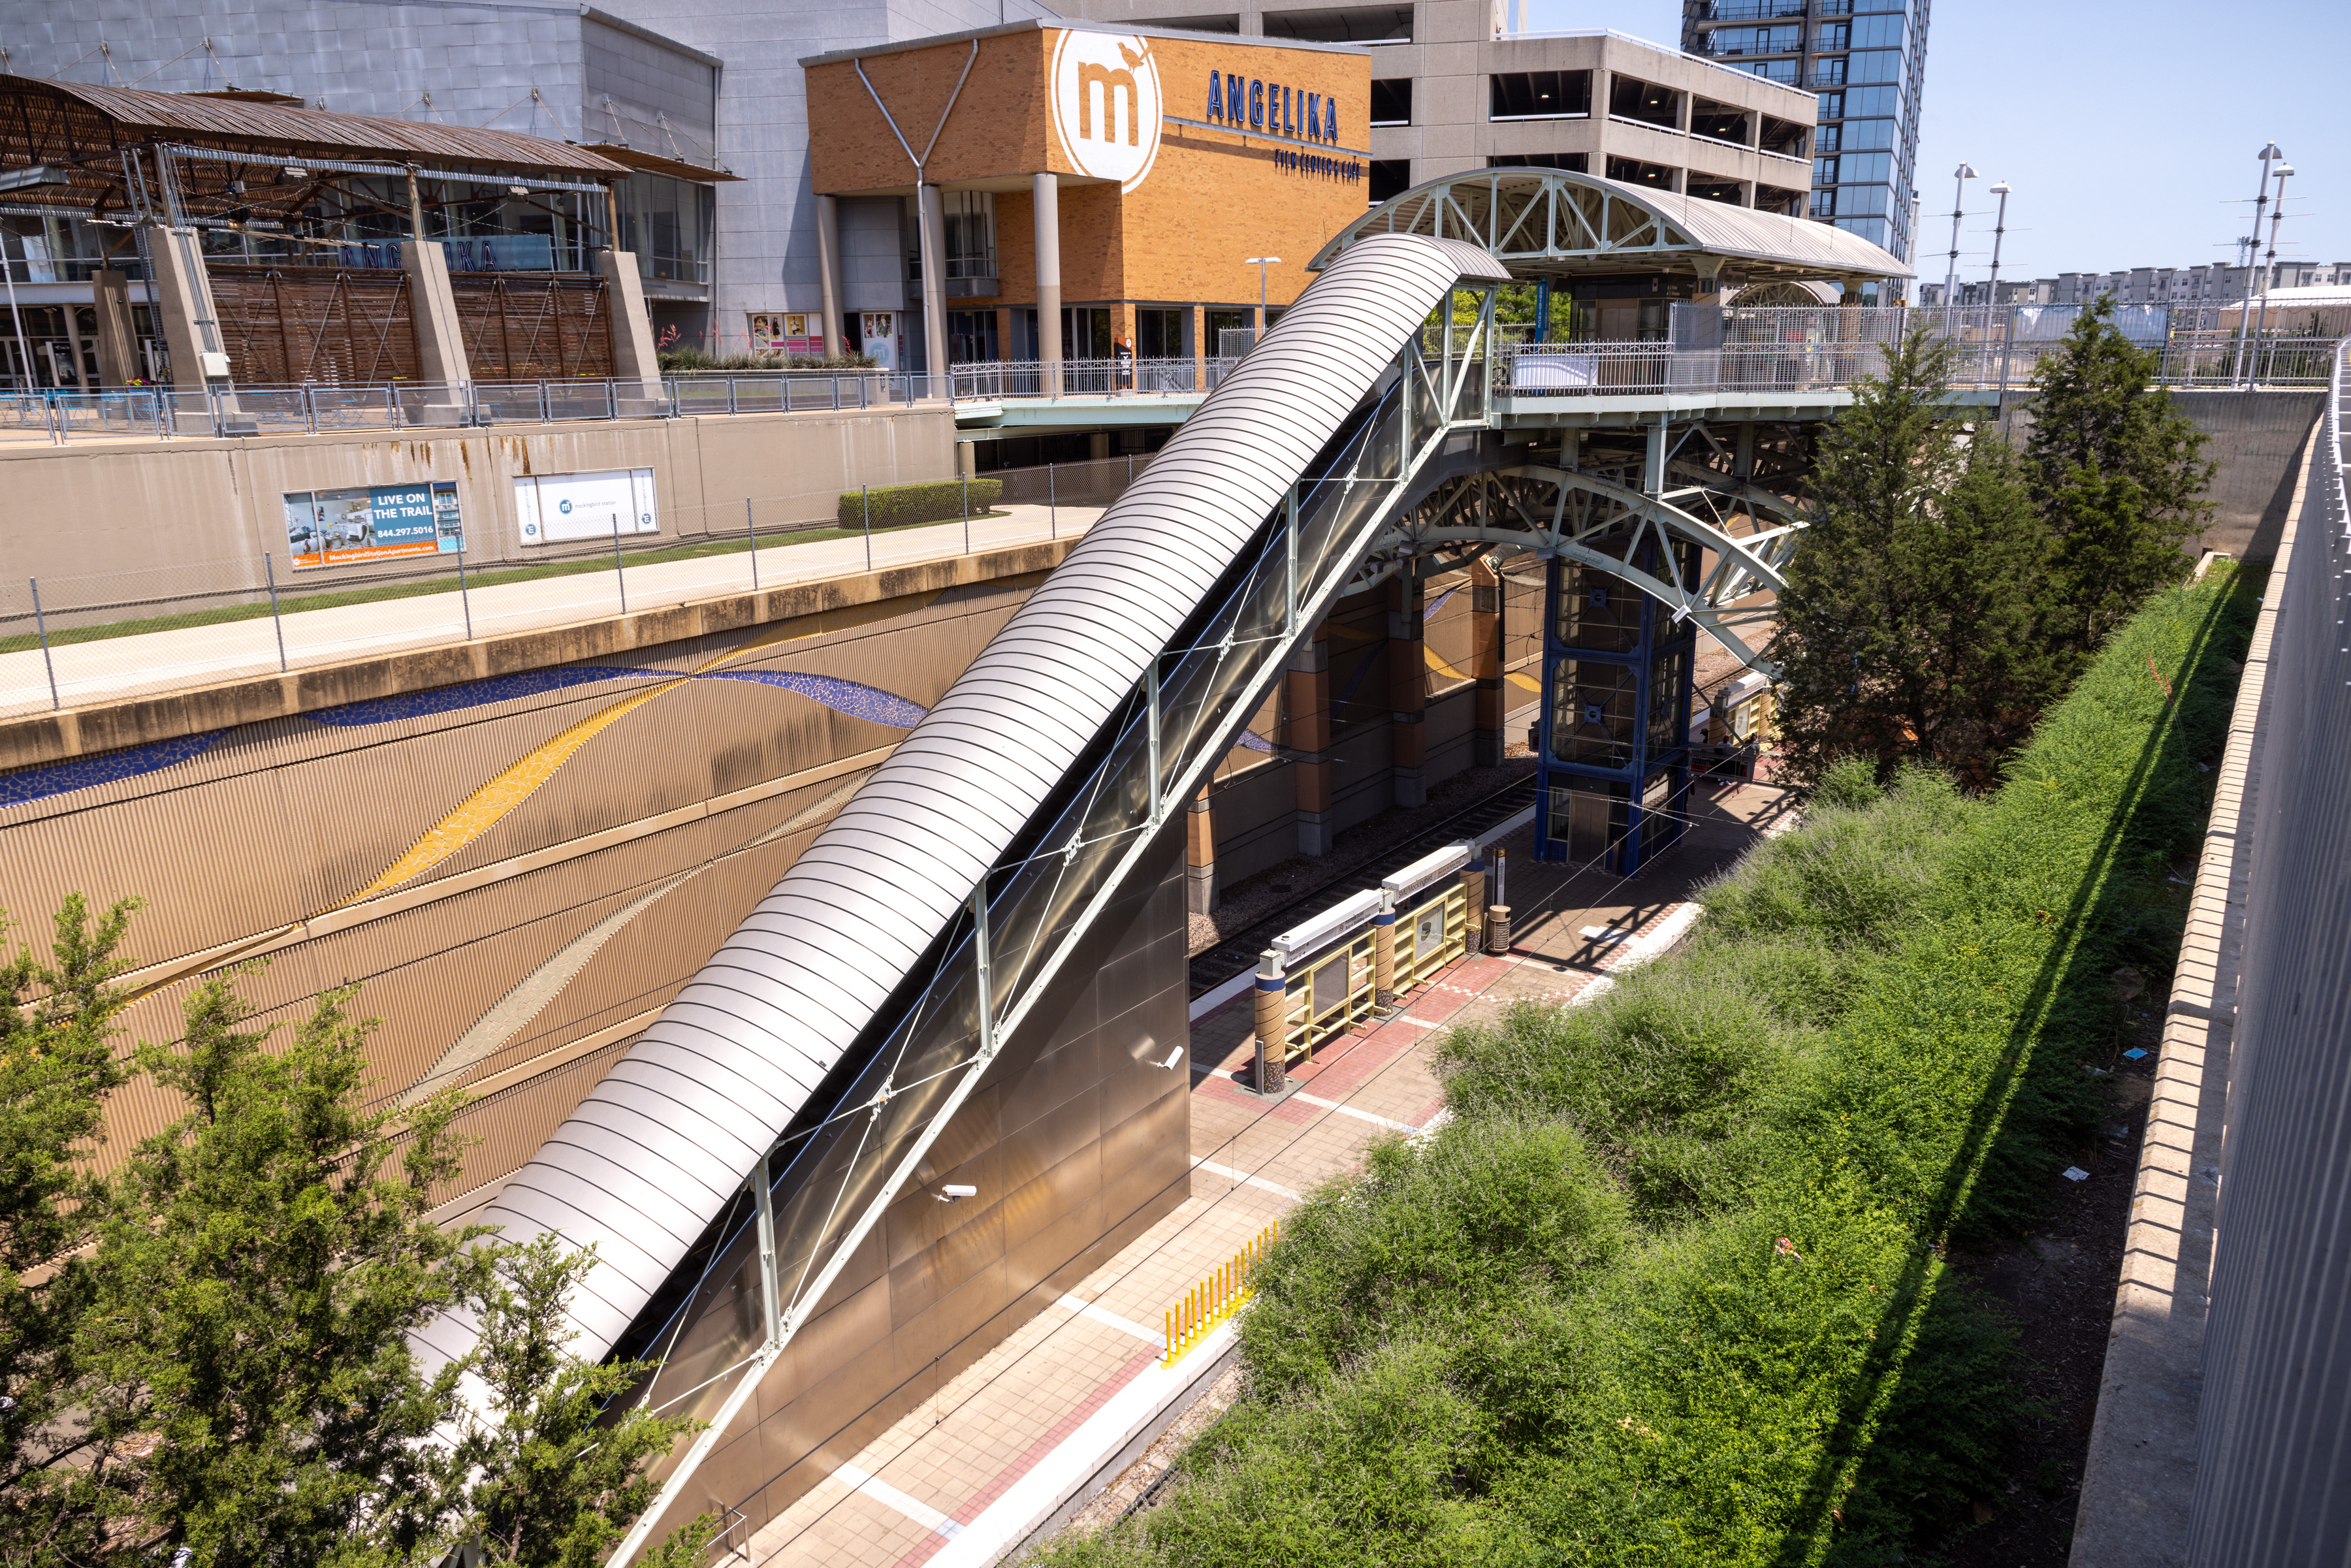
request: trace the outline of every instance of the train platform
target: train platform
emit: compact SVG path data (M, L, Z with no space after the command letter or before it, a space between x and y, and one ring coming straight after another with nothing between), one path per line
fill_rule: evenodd
M1532 861L1530 826L1503 839L1518 932L1509 953L1459 958L1370 1025L1327 1042L1291 1074L1299 1091L1272 1104L1250 1092L1253 1021L1250 996L1207 1004L1192 1025L1191 1192L1188 1199L1084 1281L961 1374L943 1379L928 1398L749 1539L749 1562L868 1568L985 1568L1012 1555L1107 1487L1139 1497L1171 1448L1151 1439L1206 1393L1232 1358L1234 1328L1224 1322L1168 1366L1162 1338L1165 1312L1320 1185L1357 1172L1374 1141L1430 1129L1446 1114L1434 1049L1448 1029L1489 1020L1516 1001L1573 1005L1685 938L1699 912L1691 895L1766 834L1793 824L1792 796L1768 782L1729 787L1697 806L1684 841L1634 878Z

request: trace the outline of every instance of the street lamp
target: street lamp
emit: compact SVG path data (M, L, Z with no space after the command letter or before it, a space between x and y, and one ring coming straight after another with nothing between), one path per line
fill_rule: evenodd
M1988 304L1997 307L1997 278L2004 229L2005 204L2012 188L2003 180L1990 187L1989 191L1999 198L1998 214L1996 218L1995 241L1988 286Z
M2259 264L2259 243L2262 218L2268 201L2269 183L2273 163L2283 161L2284 155L2273 141L2267 142L2258 155L2262 166L2260 184L2257 189L2256 210L2246 259L2247 268L2244 297L2240 314L2239 333L2241 344L2248 347L2244 332L2246 319L2253 311L2253 290L2254 272ZM2241 360L2246 373L2251 373L2250 359Z
M1271 265L1279 265L1282 261L1280 257L1263 256L1246 259L1245 265L1258 265L1260 269L1260 304L1258 325L1260 333L1267 329L1267 277L1266 268Z
M1962 162L1956 170L1955 204L1949 270L1947 276L1945 304L1947 308L1956 304L1957 277L1965 180L1978 177L1971 165Z

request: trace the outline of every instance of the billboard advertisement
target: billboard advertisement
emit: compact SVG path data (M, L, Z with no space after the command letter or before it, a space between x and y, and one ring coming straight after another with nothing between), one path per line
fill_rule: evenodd
M283 493L290 564L297 569L309 569L460 551L465 547L455 483L444 481L336 490Z
M645 468L521 477L514 480L520 542L528 547L659 532L653 468Z

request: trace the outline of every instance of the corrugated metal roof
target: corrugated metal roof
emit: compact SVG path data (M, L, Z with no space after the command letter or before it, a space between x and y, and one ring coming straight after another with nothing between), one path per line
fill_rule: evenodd
M258 144L257 151L298 152L341 161L486 165L504 170L557 171L601 178L626 175L628 168L597 153L557 141L496 131L342 113L221 98L0 75L0 91L73 99L110 120L126 141L194 140L223 146Z
M814 1091L962 911L976 882L1008 852L1164 648L1247 549L1288 489L1357 407L1447 293L1465 277L1500 281L1507 273L1474 246L1383 235L1357 246L1318 278L1019 611L599 1087L479 1218L519 1241L552 1230L600 1252L571 1308L590 1356L610 1348ZM418 1335L427 1354L458 1354L467 1329L447 1319Z

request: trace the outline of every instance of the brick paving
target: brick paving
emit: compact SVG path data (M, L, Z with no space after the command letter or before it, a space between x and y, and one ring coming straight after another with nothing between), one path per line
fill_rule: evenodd
M1429 1052L1447 1028L1489 1019L1516 999L1569 1003L1611 983L1607 976L1672 945L1688 926L1690 893L1790 818L1784 792L1762 784L1733 788L1697 807L1685 841L1632 880L1531 860L1530 829L1507 839L1515 942L1510 955L1465 956L1412 992L1391 1013L1328 1043L1292 1073L1301 1092L1270 1106L1249 1092L1253 999L1247 992L1192 1024L1192 1197L1061 1301L1010 1335L751 1539L752 1563L984 1568L1024 1534L987 1511L1042 1469L1090 1476L1115 1449L1079 1453L1087 1423L1147 1379L1170 1376L1156 1366L1164 1311L1319 1184L1356 1172L1374 1140L1428 1125L1444 1106ZM1212 1361L1231 1340L1228 1325L1186 1355ZM1625 935L1598 942L1582 935L1592 925Z

